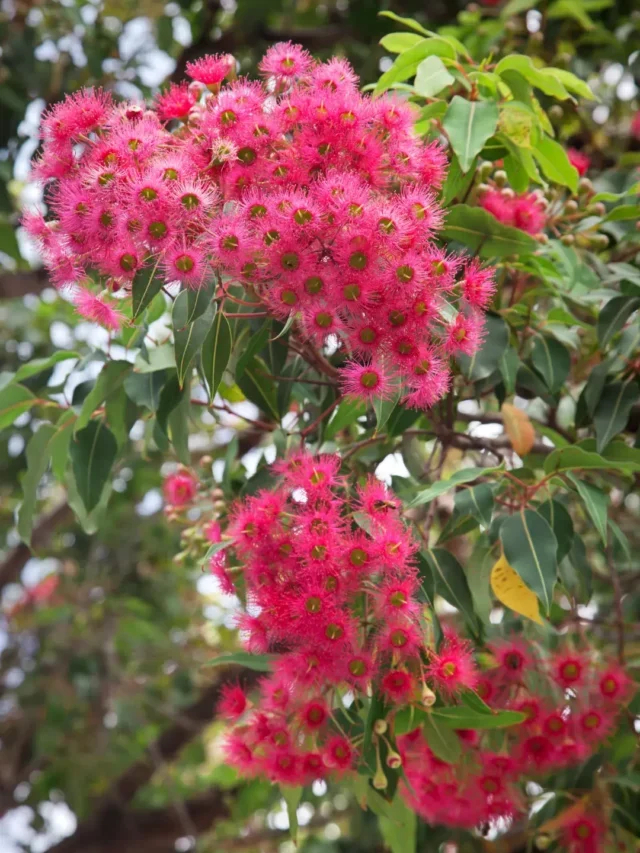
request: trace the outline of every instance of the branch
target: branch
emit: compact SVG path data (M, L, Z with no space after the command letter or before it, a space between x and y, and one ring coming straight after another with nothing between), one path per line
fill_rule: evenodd
M0 299L10 299L19 298L29 294L38 294L48 287L52 286L46 269L36 269L34 270L29 270L10 272L5 272L0 275Z
M222 687L229 683L241 683L246 690L258 681L260 673L239 667L228 667L215 683L206 688L194 704L180 712L180 716L145 751L142 757L132 765L114 781L107 792L96 804L92 816L79 824L74 834L50 849L48 853L100 853L108 848L102 845L117 841L119 829L132 814L137 821L136 812L130 812L126 808L136 795L149 781L157 769L158 756L165 762L169 762L214 719ZM218 812L209 814L212 818L226 816L222 794L218 791L220 803ZM149 852L167 853L174 848L165 846L160 848L151 848ZM182 827L181 816L176 810L175 815L176 826ZM188 814L193 823L198 824L193 815ZM137 846L131 850L142 851L143 847ZM183 827L178 834L184 834ZM119 853L124 849L120 845ZM132 835L131 842L136 840Z
M23 543L21 543L11 550L0 564L0 591L10 583L17 582L23 568L32 555L32 550L47 545L56 529L70 521L73 516L72 510L66 502L61 504L41 519L34 529L32 537L32 548Z

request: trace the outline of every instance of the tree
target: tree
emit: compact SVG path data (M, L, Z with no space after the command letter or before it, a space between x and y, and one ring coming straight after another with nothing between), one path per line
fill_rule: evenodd
M637 48L637 18L604 4L511 2L505 8L468 8L436 31L388 12L357 33L333 25L300 39L327 58L338 43L353 57L379 27L387 62L369 100L350 83L345 65L318 66L292 46L270 50L261 71L272 82L252 114L223 92L236 65L225 59L198 64L220 9L206 6L200 38L178 58L173 85L154 101L159 123L143 120L139 108L80 93L45 115L39 175L49 182L47 220L27 214L24 226L39 238L49 273L18 268L4 275L6 296L56 283L80 282L75 291L10 304L2 322L9 355L0 392L0 422L6 447L4 506L9 539L0 570L9 635L4 653L2 808L31 805L34 831L42 830L52 803L67 802L79 825L54 851L276 849L291 834L305 850L436 851L447 841L459 850L633 849L637 826L635 655L639 360L638 344L637 117L610 89L614 66ZM223 30L217 46L243 54L256 31L268 42L275 34L240 4L243 28ZM180 142L200 180L178 174L177 192L164 187L185 161L159 158ZM85 145L80 165L60 167L73 145ZM314 81L290 95L291 74ZM70 67L63 89L83 82ZM278 8L273 31L287 34ZM375 75L369 60L361 65L365 81ZM169 38L160 16L156 37Z

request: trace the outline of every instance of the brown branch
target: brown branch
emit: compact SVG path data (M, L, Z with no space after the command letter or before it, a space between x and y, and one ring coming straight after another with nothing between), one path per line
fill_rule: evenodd
M52 286L46 269L36 269L34 270L24 270L12 272L5 272L0 275L0 299L10 299L19 298L29 294L38 294L48 287Z
M57 528L67 524L73 517L73 512L66 502L61 504L41 519L34 529L32 537L32 548L23 543L21 543L11 550L0 564L0 592L8 584L18 581L23 568L32 555L32 549L36 549L47 545Z

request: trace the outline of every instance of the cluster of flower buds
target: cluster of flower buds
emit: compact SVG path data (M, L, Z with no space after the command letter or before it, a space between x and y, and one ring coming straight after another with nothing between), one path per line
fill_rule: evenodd
M28 213L23 224L39 243L54 284L72 288L78 310L86 317L117 330L124 316L108 292L126 297L135 281L159 276L165 284L197 289L215 280L217 299L234 299L228 288L239 283L281 320L296 314L301 333L320 346L330 340L342 346L348 361L343 380L345 390L368 400L403 393L407 404L424 409L444 395L450 382L449 357L457 353L473 355L481 342L485 309L495 289L491 272L477 262L448 254L435 241L443 216L435 196L445 175L446 157L438 143L428 143L415 134L413 106L396 96L370 97L359 92L353 69L341 58L318 64L301 47L280 43L269 50L261 63L264 83L241 79L222 84L236 69L231 56L209 56L187 67L194 83L171 87L152 104L115 103L107 93L89 90L76 93L51 109L42 122L43 149L33 173L46 184L50 218ZM95 278L107 292L95 291Z

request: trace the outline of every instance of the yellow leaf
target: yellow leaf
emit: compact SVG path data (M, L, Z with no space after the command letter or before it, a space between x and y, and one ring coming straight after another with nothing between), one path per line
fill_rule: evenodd
M529 453L535 441L535 431L527 414L521 409L507 403L503 403L501 409L503 416L505 430L514 449L519 456L523 456Z
M517 613L537 623L542 625L537 597L524 583L520 577L502 555L492 568L490 579L490 585L496 597L503 605Z

